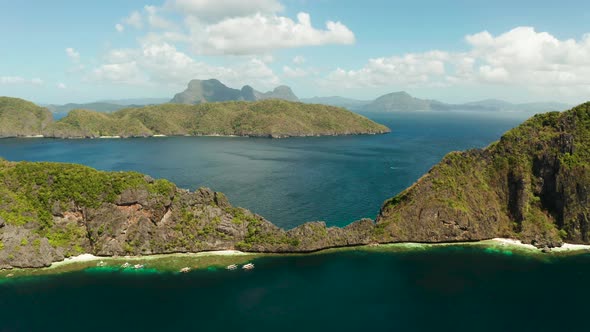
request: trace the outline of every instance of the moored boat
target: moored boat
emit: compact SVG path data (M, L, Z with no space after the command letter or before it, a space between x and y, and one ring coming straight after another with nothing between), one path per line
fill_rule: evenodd
M225 268L228 270L233 270L237 269L238 266L236 264L232 264L228 266Z
M130 267L130 264L127 262L123 264L122 263L121 268L125 268L123 269Z
M189 267L185 267L181 269L180 272L183 273L187 273L191 271L191 268Z
M243 264L242 269L246 270L250 270L254 269L254 264L250 263L244 265Z
M144 265L142 264L137 264L133 266L135 270L136 269L140 269L144 268Z

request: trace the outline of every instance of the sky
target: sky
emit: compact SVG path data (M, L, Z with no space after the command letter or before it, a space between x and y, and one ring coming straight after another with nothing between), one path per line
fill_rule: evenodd
M41 103L88 102L107 99L142 98L169 98L183 90L191 79L217 78L230 87L240 88L246 83L263 92L280 85L289 85L299 97L340 96L369 100L386 93L404 90L417 97L436 99L447 102L465 102L491 98L505 99L512 102L557 101L575 104L590 100L590 1L470 0L453 1L309 0L133 0L69 1L0 0L0 95L19 97Z

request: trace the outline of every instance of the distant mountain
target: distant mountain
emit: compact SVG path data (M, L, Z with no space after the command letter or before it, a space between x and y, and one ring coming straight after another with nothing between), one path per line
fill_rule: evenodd
M315 97L302 99L300 100L305 103L316 104L322 104L346 108L350 110L355 110L360 108L372 102L371 101L359 100L337 96L323 97Z
M359 109L366 112L385 112L408 111L449 111L453 110L472 111L511 112L526 112L533 113L553 111L561 111L572 107L564 103L548 102L514 104L503 100L491 99L461 104L448 104L435 100L415 98L403 91L386 94L376 99L372 102Z
M38 106L31 102L18 98L0 97L0 137L9 137L30 136L39 135L52 121L52 114L48 109Z
M299 101L299 99L293 92L290 87L282 85L282 86L277 87L272 91L264 93L254 90L254 94L257 100L274 99L281 99L289 101Z
M228 87L216 79L200 80L190 80L186 90L180 93L176 94L170 102L180 104L199 104L209 102L240 101L253 101L269 99L282 99L290 101L298 101L297 97L288 86L280 86L271 91L265 93L254 90L251 86L247 85L243 87L239 90Z

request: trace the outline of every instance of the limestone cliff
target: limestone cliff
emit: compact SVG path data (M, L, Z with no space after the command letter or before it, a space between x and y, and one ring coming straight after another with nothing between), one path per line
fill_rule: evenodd
M499 236L517 238L537 246L559 246L563 241L589 244L590 194L590 102L562 113L554 112L534 116L520 126L506 133L499 142L494 143L485 149L451 153L410 188L385 203L377 220L378 227L383 229L382 241L416 241L423 242L460 241L486 239Z

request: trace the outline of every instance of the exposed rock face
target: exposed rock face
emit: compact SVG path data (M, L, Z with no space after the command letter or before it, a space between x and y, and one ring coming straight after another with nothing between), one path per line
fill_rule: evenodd
M590 186L590 102L563 113L554 112L536 116L504 135L500 141L483 150L476 150L448 155L426 175L410 188L384 204L377 222L384 231L382 241L411 241L430 242L478 240L501 236L517 238L540 247L552 247L561 245L562 241L578 243L589 243L588 223L590 214L590 203L588 194Z
M344 228L327 228L324 222L308 223L288 231L279 228L263 218L244 209L233 207L224 195L204 188L191 192L177 188L165 180L154 180L136 173L116 173L100 172L83 166L47 163L13 163L0 161L0 188L3 200L0 204L0 214L5 221L0 228L0 268L21 267L43 267L69 256L87 253L104 256L142 255L232 249L259 252L307 252L332 247L366 244L374 241L374 221L367 219L356 222ZM18 212L26 216L15 216L14 205L20 206ZM45 191L52 191L52 195L46 196ZM92 188L95 183L100 183L100 187ZM40 207L37 202L44 202Z

